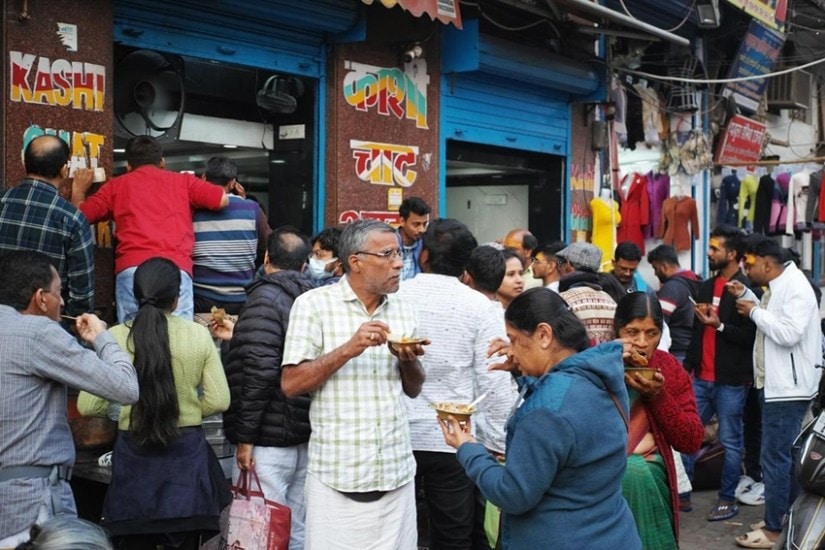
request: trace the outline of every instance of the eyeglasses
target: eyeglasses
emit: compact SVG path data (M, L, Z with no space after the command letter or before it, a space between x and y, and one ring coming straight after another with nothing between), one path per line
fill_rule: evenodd
M391 261L395 259L400 258L402 254L400 249L396 248L394 249L379 253L364 251L358 251L354 254L363 254L377 257L382 259Z

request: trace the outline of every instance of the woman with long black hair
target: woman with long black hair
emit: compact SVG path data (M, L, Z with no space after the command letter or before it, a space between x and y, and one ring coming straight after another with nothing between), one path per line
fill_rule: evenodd
M110 332L131 357L138 374L140 397L135 405L120 409L119 434L113 451L111 483L104 502L102 524L124 549L156 548L158 544L174 548L196 548L199 534L217 531L220 511L230 500L228 486L216 457L206 440L201 424L202 418L226 410L229 404L229 390L217 350L207 329L199 324L171 315L177 305L180 274L175 264L165 258L152 258L141 264L135 272L134 294L139 304L138 313L131 322L113 327ZM77 403L80 414L106 416L109 404L101 398L81 393Z

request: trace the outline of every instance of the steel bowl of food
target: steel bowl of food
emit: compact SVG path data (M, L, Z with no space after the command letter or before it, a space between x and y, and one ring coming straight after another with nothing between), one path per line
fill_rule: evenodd
M653 380L655 374L657 370L648 366L649 362L647 356L632 348L631 348L629 357L624 358L625 373L634 376L635 374L639 374L648 380Z
M391 334L387 334L387 342L396 350L406 347L412 347L425 342L425 338L421 338L402 335Z

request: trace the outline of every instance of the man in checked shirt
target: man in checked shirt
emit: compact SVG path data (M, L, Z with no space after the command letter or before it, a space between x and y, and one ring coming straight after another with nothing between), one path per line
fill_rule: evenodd
M94 271L94 251L89 223L78 209L59 195L60 184L68 178L70 154L69 146L65 141L55 135L44 135L34 139L25 147L24 158L26 177L19 185L5 192L0 199L0 254L13 250L32 250L42 252L50 258L57 269L64 286L64 296L67 314L74 316L93 311ZM77 177L86 177L91 181L91 170L77 170Z
M413 305L397 297L403 262L394 230L383 222L362 220L345 227L337 248L346 274L338 283L313 289L297 297L291 311L282 363L281 389L288 398L311 392L310 421L313 430L309 440L306 488L306 550L373 549L415 550L417 543L414 479L415 468L404 396L415 397L420 393L425 374L417 358L424 353L421 344L396 348L386 344L389 335L414 337L419 333Z

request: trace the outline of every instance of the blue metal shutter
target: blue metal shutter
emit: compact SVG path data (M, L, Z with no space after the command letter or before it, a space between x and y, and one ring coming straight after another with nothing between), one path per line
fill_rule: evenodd
M340 33L350 28L357 20L359 5L353 1L331 0L296 1L292 0L269 0L265 2L249 2L206 0L183 0L171 2L167 0L116 0L114 41L121 44L237 64L251 66L320 79L325 73L325 40L328 33Z
M567 94L517 82L494 78L481 72L448 74L442 76L441 113L442 134L445 138L557 155L566 155L568 151L568 134L570 123L569 99Z

